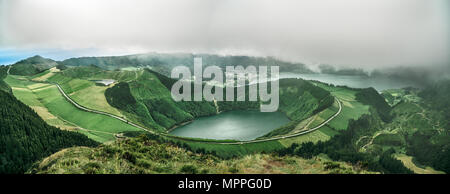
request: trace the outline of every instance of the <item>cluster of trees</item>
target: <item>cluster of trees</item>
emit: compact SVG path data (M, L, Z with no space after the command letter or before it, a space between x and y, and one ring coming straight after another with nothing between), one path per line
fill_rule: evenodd
M388 122L392 121L391 110L392 109L382 96L373 88L371 86L370 88L360 89L360 91L355 95L357 100L362 103L368 105L372 106L377 112L380 117L384 122Z
M450 127L450 102L448 98L450 95L450 80L442 80L429 85L418 94L423 100L422 106L427 109L438 112L438 117L439 123L444 130L441 132L434 130L420 130L414 133L413 135L406 137L407 145L407 154L414 156L416 160L422 164L429 165L438 170L450 173L450 135L449 131Z
M447 130L450 129L450 101L448 100L450 95L450 80L443 80L427 87L421 92L419 94L420 97L424 98L424 103L429 106L429 108L439 111L443 117L441 120L444 124L444 126Z
M0 90L3 91L10 93L11 93L11 89L7 84L7 83L3 81L4 77L5 79L7 75L7 71L9 67L10 66L0 66Z
M354 164L359 165L370 170L383 172L386 173L413 173L404 166L402 162L392 157L393 150L389 150L381 153L365 153L359 152L358 148L355 144L355 142L361 135L373 132L378 127L377 120L370 115L363 115L360 119L350 122L348 129L333 137L328 141L324 142L320 141L315 144L311 142L303 143L301 145L294 143L289 147L278 152L281 155L296 155L305 158L311 158L319 154L323 153L329 156L332 160L348 162Z
M426 130L424 131L418 131L414 133L411 137L407 137L407 154L413 156L418 162L422 164L431 166L437 170L443 171L450 174L450 150L449 139L448 135L439 135L437 131L431 130ZM435 142L430 140L435 139ZM434 138L439 137L441 138Z
M29 107L19 101L12 95L3 91L0 91L0 122L0 173L23 173L27 171L33 163L58 151L64 148L75 146L97 146L98 143L79 133L61 130L57 128L48 125Z

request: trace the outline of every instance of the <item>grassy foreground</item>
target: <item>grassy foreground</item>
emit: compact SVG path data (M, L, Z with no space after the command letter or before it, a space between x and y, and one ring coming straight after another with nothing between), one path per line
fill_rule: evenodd
M52 173L63 174L67 173L106 174L126 173L127 174L156 173L185 173L189 174L202 173L226 173L303 173L310 174L337 173L371 173L366 171L342 162L335 162L331 161L325 157L318 157L311 159L303 159L298 157L286 156L281 157L267 154L255 154L233 159L223 160L209 154L197 154L167 143L160 143L145 136L120 140L108 145L104 144L97 148L77 147L67 149L60 151L36 164L28 173Z

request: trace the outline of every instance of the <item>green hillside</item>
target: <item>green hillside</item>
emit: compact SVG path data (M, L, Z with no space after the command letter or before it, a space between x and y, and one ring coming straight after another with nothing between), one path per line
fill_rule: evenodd
M365 88L367 89L362 89L355 95L357 100L364 104L366 104L372 106L377 112L383 121L388 122L392 120L392 118L390 115L391 108L384 98L373 88Z
M46 130L38 133L44 136L58 128L78 132L74 138L85 138L82 143L91 145L81 133L98 142L107 143L98 148L70 148L43 160L34 166L30 173L226 173L249 172L264 173L283 172L352 173L367 170L389 173L449 173L449 167L449 113L448 108L449 82L437 82L422 90L412 88L385 90L381 94L372 88L358 89L299 79L280 79L280 111L292 121L256 139L279 138L275 140L239 144L219 144L236 142L232 140L216 140L176 137L166 133L172 129L200 117L213 115L232 110L259 110L261 102L220 101L216 103L204 101L177 102L172 99L170 89L177 80L165 76L176 64L186 64L191 68L194 55L184 54L150 54L116 57L98 57L70 59L58 64L38 56L21 61L11 67L11 74L7 76L8 66L0 67L0 90L11 93L34 113L33 117L41 117L40 122L46 122ZM68 137L66 142L56 137L54 142L43 137L43 144L48 143L50 147L45 151L39 143L23 144L12 155L23 152L32 156L20 155L18 164L26 166L19 171L26 171L31 163L56 151L76 144ZM239 63L250 65L265 62L270 65L280 61L270 58L202 55L204 64L215 65ZM126 121L77 108L62 95L55 84L59 85L70 98L82 107L114 115ZM21 126L19 113L11 112L4 126ZM140 128L130 125L129 121L163 134L159 136L152 136ZM261 167L275 160L284 164L280 168L268 169ZM317 172L309 169L305 162L321 166ZM304 132L317 126L321 127L307 133L293 137L285 136ZM17 137L36 138L26 130ZM10 146L17 141L7 139L6 143ZM112 80L110 84L97 83L103 80ZM284 68L293 68L296 64L286 64ZM296 161L297 167L286 161ZM33 154L36 149L44 155ZM247 100L249 86L245 88ZM159 152L168 152L163 157ZM334 118L322 126L329 118ZM96 153L95 157L87 153ZM30 143L36 140L25 140ZM8 156L7 160L15 160Z
M38 55L31 57L20 61L12 65L11 69L10 70L10 74L15 75L34 75L43 71L49 69L58 65L56 61L52 60L53 59L44 58Z
M8 69L9 69L9 66L0 66L0 90L3 91L4 91L8 93L12 93L11 88L9 86L4 80L6 78Z
M12 95L0 90L0 98L1 100L0 107L0 173L23 173L30 167L33 162L48 156L64 148L75 146L95 146L99 144L81 134L62 130L48 125L29 107L19 101Z
M270 57L260 57L238 56L224 56L204 54L196 54L196 55L184 53L172 54L149 53L147 54L143 54L123 56L93 57L87 57L73 58L62 61L61 63L68 66L82 66L95 65L103 69L111 70L120 69L126 69L130 67L137 68L147 67L157 72L159 72L167 76L170 75L170 72L173 67L182 65L193 68L194 57L202 57L204 66L212 65L216 65L220 67L241 65L245 67L252 65L255 66L261 66L259 65L270 66L275 65L280 66L280 71L288 72L307 73L313 73L304 64L298 63L292 63L280 60Z
M94 148L77 147L64 150L57 153L47 158L40 163L33 166L27 173L50 174L70 173L85 174L127 174L160 173L202 174L209 173L284 173L320 174L335 173L372 173L347 164L342 162L334 162L324 157L320 157L313 159L303 159L298 157L286 156L281 157L265 154L255 154L244 157L225 160L221 159L209 154L197 154L171 144L161 143L145 136L141 136L137 138L116 141L115 143Z
M170 91L172 85L175 81L155 72L148 70L144 70L142 74L136 79L125 83L122 82L106 90L105 94L108 101L114 107L129 113L134 114L141 118L139 121L150 127L161 129L168 129L178 124L192 120L197 117L217 114L216 108L213 102L202 101L200 102L193 101L187 102L186 101L176 102L172 99ZM315 86L308 82L300 79L284 79L280 81L280 105L279 110L285 113L289 118L297 123L304 119L329 107L334 102L334 98L327 91ZM236 101L218 101L218 111L243 110L250 110L259 109L260 101L253 102L247 101L242 102ZM248 99L248 91L245 97ZM246 92L248 90L248 86L246 86ZM224 91L224 100L226 91ZM237 88L234 89L236 94ZM152 124L154 121L157 125Z

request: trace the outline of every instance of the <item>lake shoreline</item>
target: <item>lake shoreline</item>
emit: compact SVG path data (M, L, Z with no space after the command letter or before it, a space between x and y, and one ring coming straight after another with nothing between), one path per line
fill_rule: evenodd
M243 140L250 140L258 138L279 127L291 121L284 113L279 111L271 113L265 113L255 110L231 110L229 111L223 111L220 113L207 116L199 117L194 120L181 123L171 127L168 131L169 134L176 136L194 138L211 139L224 140L222 139ZM179 130L180 126L185 128Z

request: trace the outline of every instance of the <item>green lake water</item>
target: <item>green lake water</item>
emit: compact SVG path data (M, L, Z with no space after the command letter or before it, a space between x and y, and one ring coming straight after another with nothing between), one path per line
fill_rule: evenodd
M273 130L291 121L282 113L278 112L243 111L229 111L217 115L199 118L188 124L177 128L170 132L170 134L185 137L212 139L216 139L251 140L264 135Z

